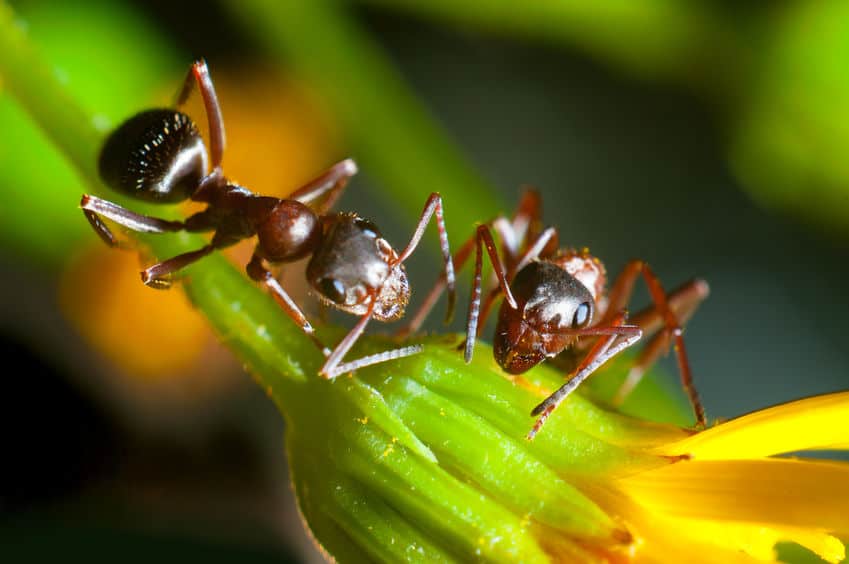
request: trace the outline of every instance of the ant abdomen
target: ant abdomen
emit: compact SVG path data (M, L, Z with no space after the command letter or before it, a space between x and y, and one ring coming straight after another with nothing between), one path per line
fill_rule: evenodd
M155 109L142 112L130 118L109 135L99 157L99 173L108 186L127 195L144 200L169 203L179 202L188 199L194 192L207 172L207 153L201 136L195 124L186 114L170 109Z

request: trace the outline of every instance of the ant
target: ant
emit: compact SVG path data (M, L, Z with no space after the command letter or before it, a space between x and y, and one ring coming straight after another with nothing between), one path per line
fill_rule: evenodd
M438 192L429 195L411 240L399 255L385 239L374 224L354 213L332 213L328 212L358 168L352 159L343 160L284 199L258 195L225 179L222 169L225 135L221 111L205 60L197 60L191 66L175 103L177 107L185 103L195 84L199 88L209 125L209 153L195 123L185 114L173 109L150 109L129 118L108 137L99 158L99 172L106 185L131 197L158 203L177 203L188 199L207 204L206 209L178 222L137 214L114 203L84 194L80 205L94 230L109 246L122 246L101 218L106 218L134 231L151 233L215 231L211 241L201 248L152 265L141 273L142 283L155 288L168 288L170 275L217 250L234 244L243 239L257 236L258 244L245 269L252 280L263 284L286 313L327 357L318 374L327 379L370 365L420 352L420 344L377 353L344 363L341 361L363 332L370 318L388 322L403 316L411 292L403 264L418 245L431 218L435 215L444 264L443 276L449 288L448 318L454 307L454 273L443 216L442 200ZM311 256L305 276L321 303L361 317L332 352L319 340L311 323L267 268L266 263L287 263Z
M526 189L512 219L499 217L478 226L474 235L461 246L454 257L455 269L459 270L469 258L474 247L476 255L474 279L466 326L467 341L461 345L466 363L471 361L476 339L499 295L503 293L504 299L499 312L493 346L495 360L508 374L519 375L548 358L555 358L570 371L571 378L532 410L531 415L539 417L527 437L531 441L557 406L597 369L617 354L636 343L644 334L653 336L636 361L612 402L619 406L638 383L646 371L673 342L682 382L694 411L698 426L705 426L705 414L693 382L681 328L708 294L709 288L704 280L694 279L667 295L656 275L643 260L631 260L615 280L610 291L606 293L607 277L604 265L586 249L559 248L557 229L551 227L541 230L541 197L534 189ZM629 301L636 281L642 275L654 304L634 316L628 324L625 307ZM441 277L402 333L408 334L416 331L446 285L446 279ZM497 281L481 303L483 248L488 253ZM500 235L502 256L498 254L490 228Z

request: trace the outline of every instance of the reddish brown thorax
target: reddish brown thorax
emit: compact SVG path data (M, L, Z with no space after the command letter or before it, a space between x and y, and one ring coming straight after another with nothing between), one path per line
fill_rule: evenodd
M579 251L571 248L563 249L555 256L549 260L563 269L575 278L588 289L597 305L606 298L606 287L607 281L606 270L602 262L596 257L590 254L589 249L585 247Z

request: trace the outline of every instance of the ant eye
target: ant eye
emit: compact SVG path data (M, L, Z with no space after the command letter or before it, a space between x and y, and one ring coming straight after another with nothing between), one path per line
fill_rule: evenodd
M380 238L380 232L378 228L371 222L365 219L357 218L354 223L363 233L370 237L376 238Z
M575 312L572 323L572 328L580 328L584 326L588 323L590 319L591 309L589 302L582 302L578 307Z
M346 297L345 290L343 283L337 279L327 277L325 278L321 278L318 282L318 288L325 297L336 303L343 303Z

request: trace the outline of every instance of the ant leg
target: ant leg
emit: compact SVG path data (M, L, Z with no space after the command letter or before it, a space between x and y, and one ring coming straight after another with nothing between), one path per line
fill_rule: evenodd
M541 200L537 191L528 187L523 194L512 222L500 217L486 222L484 225L490 225L498 232L505 250L510 254L510 258L507 262L512 262L514 256L518 254L520 246L532 227L539 222L541 206ZM396 334L400 337L405 337L418 331L446 286L446 282L444 272L424 299L423 303L412 317L410 322ZM454 256L453 262L455 273L463 268L470 255L477 236L476 232L463 244ZM497 297L499 290L495 288L490 291L484 303L480 326L486 317L491 306L490 302ZM556 238L554 242L556 248Z
M451 256L443 214L443 208L441 196L437 193L431 193L426 202L416 228L407 245L397 258L389 266L393 268L402 263L413 253L421 239L432 217L435 217L444 265L444 271L448 295L448 301L445 319L446 323L450 321L453 316L456 301L455 278L452 256Z
M542 201L539 192L534 188L530 186L525 186L510 224L514 237L515 241L511 250L513 256L518 256L521 251L522 245L528 241L534 240L538 237L542 213L541 214Z
M182 88L176 96L174 106L180 106L186 102L193 88L196 83L201 94L207 116L209 126L210 148L210 155L213 171L220 171L226 141L222 114L213 83L209 74L205 59L199 59L192 64L188 72Z
M118 240L107 226L96 213L84 209L83 212L86 218L91 226L97 234L108 246L113 247L124 248L125 244Z
M673 342L681 380L693 409L698 426L704 426L706 422L704 410L693 382L692 375L684 342L681 326L677 317L669 305L667 295L658 278L645 262L639 260L635 260L628 263L617 279L610 293L610 299L608 308L623 308L625 303L629 300L637 277L641 275L646 283L657 313L663 319L665 327L662 331L667 335L664 339ZM641 368L645 371L648 365Z
M510 306L515 309L518 307L508 284L503 263L496 250L491 233L487 225L479 225L476 232L476 257L474 278L467 319L466 336L464 359L467 364L471 362L476 338L480 307L482 268L482 252L484 246L487 250L491 263L498 279L499 284Z
M297 305L283 288L278 281L264 265L263 260L255 251L245 270L251 279L264 285L275 300L285 312L314 343L326 358L332 352L321 342L315 334L315 330Z
M606 335L606 338L598 340L577 368L573 377L534 408L531 413L532 416L539 416L532 429L527 436L527 440L532 440L539 431L553 411L588 377L609 360L638 341L642 337L642 332L639 327L624 324L625 315L622 311L612 322L610 326L606 327L588 328L580 331L580 335Z
M334 367L327 367L323 373L328 379L332 379L343 373L353 372L361 368L414 355L423 351L423 345L411 345L374 354L365 356L350 362L338 364Z
M404 338L418 331L426 318L435 305L446 286L446 272L442 271L439 277L430 291L425 298L421 306L412 317L408 324L398 331L396 335L400 338ZM470 256L476 240L476 235L473 234L470 238L465 241L454 255L452 260L455 273L462 269Z
M341 195L349 179L358 172L358 167L352 159L346 159L334 165L328 170L290 194L287 198L296 200L304 204L310 204L323 197L325 198L320 204L315 206L315 210L320 214L326 213L335 203Z
M555 228L550 227L541 233L523 255L516 260L512 256L510 261L514 263L508 270L507 277L512 280L519 271L532 261L541 256L546 256L546 252L551 246L552 241L557 245L557 232ZM500 293L500 286L494 286L487 295L482 304L478 325L477 336L479 337L494 304Z
M209 254L215 250L216 246L212 244L208 244L200 249L181 254L154 265L141 272L141 278L143 283L148 286L158 289L164 289L170 287L170 281L165 277L170 274L184 268Z
M178 221L171 221L138 214L111 202L89 195L83 195L80 204L86 217L93 228L105 243L111 246L120 246L119 242L109 228L100 218L100 215L130 229L138 232L159 233L180 231L185 228L185 223Z
M358 322L340 342L329 356L319 372L320 376L329 379L333 379L343 373L350 372L363 367L394 359L413 355L422 351L422 345L408 346L362 357L346 363L340 363L362 334L366 326L372 317L376 302L374 295L368 309Z
M642 328L645 335L653 335L630 370L625 380L612 400L613 406L620 406L640 381L645 373L669 346L669 333L665 331L657 333L662 328L664 320L656 307L650 307L633 316L630 321ZM682 325L686 323L701 303L707 297L709 290L707 283L701 279L688 282L667 296L668 305Z
M667 303L681 324L685 324L692 316L700 304L708 297L710 290L707 282L701 279L695 279L685 283L667 295ZM653 335L662 329L664 325L664 319L656 306L650 306L629 317L631 322L641 327L646 335Z

